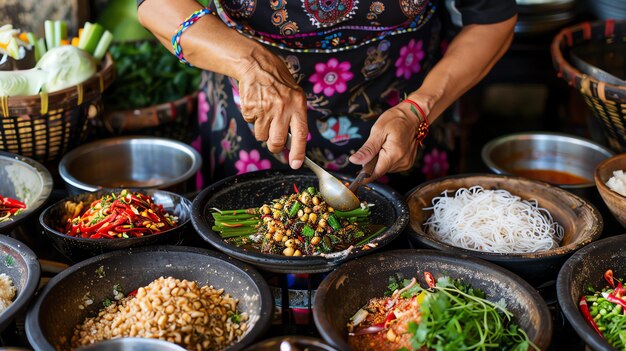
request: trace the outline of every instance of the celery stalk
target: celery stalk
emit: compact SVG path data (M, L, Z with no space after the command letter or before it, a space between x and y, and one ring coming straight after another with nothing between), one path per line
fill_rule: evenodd
M81 48L83 48L85 44L84 44L87 38L87 34L91 29L91 28L93 25L89 22L85 22L85 24L83 28L82 29L82 33L79 29L80 37L78 47Z
M103 35L101 37L97 45L93 54L94 58L98 61L102 60L102 59L105 55L113 39L113 35L109 31L105 31Z
M47 47L47 49L51 49L55 47L54 22L47 19L44 23L45 39Z
M95 50L102 35L105 29L100 25L96 23L91 25L89 29L84 32L85 40L81 46L79 42L79 48L80 48L93 55Z
M61 40L62 40L66 39L67 35L67 25L65 21L55 21L54 24L54 39L55 47L57 47L61 45Z
M37 61L47 52L46 47L44 40L44 38L40 38L36 41L35 48L35 60Z

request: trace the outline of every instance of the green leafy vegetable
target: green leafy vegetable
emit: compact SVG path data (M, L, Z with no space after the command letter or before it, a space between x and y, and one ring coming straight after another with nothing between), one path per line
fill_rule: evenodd
M0 96L25 96L37 94L47 79L47 73L38 69L28 69L30 70L12 71L0 71Z
M5 265L10 268L11 267L13 267L15 263L15 260L13 256L11 256L7 255L5 258Z
M112 303L112 301L110 299L106 298L105 298L102 303L105 308L111 305Z
M116 80L105 95L105 102L112 110L122 110L146 107L180 99L196 91L199 87L201 70L179 64L178 59L157 42L145 41L141 43L114 43L109 50L116 64Z
M102 265L98 267L95 272L99 279L100 278L104 278L106 274L103 265Z
M439 279L433 292L425 292L426 296L420 307L422 319L419 323L412 322L408 323L408 330L411 335L411 346L415 350L424 348L443 351L452 350L479 350L494 349L503 350L526 351L530 348L538 349L528 338L524 331L512 322L512 315L505 307L503 302L494 303L485 299L484 292L463 284L459 281L445 277ZM417 290L407 295L412 296L418 294Z

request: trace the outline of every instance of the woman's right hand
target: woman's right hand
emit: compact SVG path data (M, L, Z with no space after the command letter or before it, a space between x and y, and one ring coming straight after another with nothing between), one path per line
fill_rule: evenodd
M302 165L305 154L308 133L306 97L301 87L296 83L284 62L265 48L254 51L247 63L237 76L241 101L241 112L246 122L253 123L255 137L258 141L267 142L267 146L270 152L277 153L283 150L290 129L292 137L289 161L291 168L296 169Z

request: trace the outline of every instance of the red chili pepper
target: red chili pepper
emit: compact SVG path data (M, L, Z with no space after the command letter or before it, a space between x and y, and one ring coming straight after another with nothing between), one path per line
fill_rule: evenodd
M626 289L623 288L623 286L622 282L618 282L618 284L617 286L611 294L613 295L621 298L624 294L626 291Z
M397 317L394 312L395 311L391 311L387 316L383 324L386 327L388 327L388 324L392 321L396 319Z
M608 269L604 274L604 279L608 282L610 286L614 288L615 286L613 275L613 271L610 269Z
M607 299L608 301L621 306L624 308L626 308L626 301L613 295L609 294L607 297Z
M297 193L299 193L299 191L295 183L293 183L294 192Z
M297 235L297 239L298 238L300 242L304 243L305 242L304 238L300 235Z
M585 298L585 296L582 296L579 301L579 307L584 318L594 329L601 337L603 337L602 333L598 328L598 327L590 313L587 302Z
M134 296L136 295L138 290L137 289L135 290L130 292L127 296Z
M425 279L430 289L431 288L435 288L436 285L435 280L433 276L430 272L424 272Z
M6 206L8 206L16 208L20 208L25 209L26 207L26 205L22 202L21 201L6 197L2 199L2 203Z

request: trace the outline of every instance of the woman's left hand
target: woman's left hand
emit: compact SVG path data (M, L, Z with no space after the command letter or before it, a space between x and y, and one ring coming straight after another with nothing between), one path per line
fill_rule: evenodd
M373 126L369 137L360 149L351 156L349 160L353 163L359 165L365 165L378 154L378 159L371 177L366 180L366 182L373 181L389 172L398 172L408 170L413 167L417 154L418 147L420 146L416 131L418 126L421 121L411 109L411 105L407 103L401 103L382 113Z

